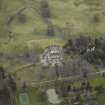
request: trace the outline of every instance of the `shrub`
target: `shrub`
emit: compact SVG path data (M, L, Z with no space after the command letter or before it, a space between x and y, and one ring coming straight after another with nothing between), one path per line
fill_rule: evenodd
M92 18L92 22L97 23L99 23L101 20L99 15L94 15Z
M47 1L46 0L42 0L41 5L41 14L43 18L47 18L47 19L51 17L51 14L49 5Z
M49 22L48 24L47 33L48 36L54 36L55 32L54 31L54 27L52 23L53 22Z
M103 67L104 65L105 67L105 42L98 38L93 39L90 37L81 36L73 40L70 40L66 43L68 44L65 44L64 48L67 54L68 53L72 53L73 51L73 54L77 54L81 57L86 60L91 64L95 64L95 65Z
M27 18L25 14L18 14L18 19L20 23L24 24L27 20Z

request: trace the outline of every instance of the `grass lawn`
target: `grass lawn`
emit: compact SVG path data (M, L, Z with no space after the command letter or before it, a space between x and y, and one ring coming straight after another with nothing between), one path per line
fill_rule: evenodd
M105 105L105 93L101 94L101 95L97 97L97 102L98 100L99 105Z
M36 88L30 88L32 89L28 89L28 93L29 97L30 105L53 105L51 104L47 101L47 97L45 95L44 98L46 97L46 100L42 99L41 98ZM17 96L17 101L18 105L20 105L19 98L18 94Z

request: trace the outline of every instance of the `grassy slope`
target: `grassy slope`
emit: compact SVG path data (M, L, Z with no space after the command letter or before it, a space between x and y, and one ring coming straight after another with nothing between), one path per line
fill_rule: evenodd
M13 32L14 38L14 40L12 40L8 41L8 37L2 38L0 40L1 45L0 46L0 53L3 53L4 55L3 57L1 54L0 65L3 65L8 69L12 71L22 65L16 64L12 64L12 62L5 57L7 55L11 53L14 53L15 50L18 51L21 49L22 49L27 46L29 47L33 47L34 46L33 44L39 45L43 47L44 48L49 45L54 43L56 44L63 45L65 41L64 39L63 41L62 34L64 33L56 31L56 36L52 38L47 37L46 32L47 25L46 24L40 15L40 8L39 10L40 4L40 0L4 0L4 3L7 8L7 15L13 15L19 10L22 8L27 6L27 8L23 13L27 15L27 22L24 24L19 23L18 19L16 17L15 19L12 23L9 28ZM48 2L49 2L52 14L52 16L50 20L53 22L54 26L62 29L65 27L65 23L68 22L70 26L69 29L70 29L72 33L77 34L80 32L98 32L105 33L104 26L105 28L105 15L104 17L101 13L101 22L97 24L92 23L91 20L92 16L96 13L86 11L86 10L88 7L83 4L77 7L74 7L76 6L72 3L76 0L48 0ZM32 97L33 105L37 103L39 101L36 101L37 99L34 101L33 100L34 95L30 96ZM31 4L32 8L28 8ZM3 15L1 14L0 14L1 17Z
M13 52L16 46L19 50L22 47L27 46L27 42L30 42L31 40L35 40L35 42L39 42L37 40L43 39L42 44L42 45L47 46L51 44L52 43L60 43L64 42L63 37L63 33L60 31L56 29L56 36L52 38L47 37L46 32L47 26L40 14L40 0L10 0L8 1L4 0L4 3L7 9L6 9L8 16L14 15L15 14L21 9L25 7L28 7L23 12L27 17L27 22L24 24L19 23L18 19L16 17L15 19L9 27L12 32L13 36L14 36L14 40L10 41L8 41L8 37L5 38L5 41L4 39L0 39L0 41L2 44L1 49L0 47L0 52L4 53ZM52 15L51 19L50 19L53 23L55 27L62 29L66 28L65 27L65 23L69 23L69 28L71 31L71 33L73 33L77 35L80 32L98 32L105 33L104 27L105 25L105 16L101 15L101 19L102 21L96 25L96 24L91 22L91 19L94 13L90 12L87 11L87 6L83 4L79 6L76 7L74 4L75 0L69 0L71 1L65 0L48 0L48 2L49 2ZM43 43L45 38L45 45ZM49 39L51 39L51 41L48 41ZM49 43L46 44L46 41ZM31 7L33 8L30 8ZM6 43L8 44L5 44Z

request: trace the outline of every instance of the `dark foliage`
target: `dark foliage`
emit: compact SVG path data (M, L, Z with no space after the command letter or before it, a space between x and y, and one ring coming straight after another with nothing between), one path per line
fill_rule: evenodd
M47 35L50 36L54 36L55 32L54 31L54 27L52 23L53 22L48 22Z
M97 37L94 41L95 47L98 48L103 47L102 39L100 38L98 39Z
M75 48L73 46L73 41L72 40L68 40L67 44L64 46L64 49L66 49L65 52L69 54L72 49L74 51Z
M100 86L95 87L95 89L97 92L99 94L103 93L105 89L104 88L101 84Z
M15 104L15 99L14 99L16 91L16 83L13 78L12 76L11 76L7 73L6 72L3 67L0 67L0 105L15 105L14 102Z
M104 66L105 64L105 52L102 50L94 50L96 51L92 52L85 53L83 57L85 58L83 59L86 59L89 63L98 65L99 66Z
M69 52L72 51L76 53L83 54L86 50L88 48L89 44L92 44L92 39L90 37L80 36L81 37L74 39L76 40L69 40L65 46L64 47L68 53Z
M8 84L14 93L15 91L16 93L16 83L14 79L10 74L9 77L9 84Z
M27 91L27 85L25 81L22 86L22 89L21 89L23 93Z
M83 90L90 91L92 90L92 87L89 81L85 81L81 83L81 85L80 90L85 91Z
M99 15L95 15L94 17L93 15L92 22L97 23L99 23L101 20Z
M5 71L3 67L0 67L0 79L4 79L5 77Z
M18 14L18 18L19 22L23 24L26 23L27 19L26 15L21 13L22 14Z
M70 40L66 43L68 44L65 44L64 48L66 53L71 53L81 55L79 56L86 60L91 64L93 64L103 67L101 66L105 66L105 42L100 38L96 38L94 39L90 37L81 36L73 40Z
M47 1L48 0L42 0L41 5L41 13L42 17L47 19L51 17L51 14L49 5Z

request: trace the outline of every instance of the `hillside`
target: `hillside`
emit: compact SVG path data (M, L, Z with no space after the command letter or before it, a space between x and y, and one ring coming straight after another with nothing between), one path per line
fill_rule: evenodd
M37 78L37 74L36 72L41 69L40 68L39 59L37 61L37 56L40 56L44 51L44 49L50 45L58 45L62 47L64 46L66 42L70 39L73 39L81 35L95 37L102 37L102 39L105 39L105 0L0 0L0 66L3 66L8 72L13 73L19 69L23 69L27 70L19 73L16 78L18 81L22 79L28 81L28 83L33 80ZM28 93L33 95L31 97L33 101L34 94L32 93L31 92L36 90L32 88L32 89L30 93ZM72 56L65 55L65 57L67 60ZM45 102L43 105L48 105L50 104ZM41 100L36 98L36 102ZM36 104L38 105L42 105L42 103L40 104ZM31 67L29 66L34 63ZM34 100L32 104L35 103ZM103 80L102 83L104 83Z
M64 39L72 38L72 37L76 36L80 33L84 33L85 36L86 34L85 33L90 33L90 35L97 36L91 33L100 33L103 35L105 33L104 26L105 26L104 5L103 7L104 1L100 2L99 9L95 9L94 4L93 7L88 3L92 4L91 2L83 0L70 0L72 1L64 0L48 0L49 8L50 13L51 11L51 16L48 20L53 24L54 30L54 37L49 37L47 34L48 23L45 20L42 16L41 13L41 0L11 0L7 1L5 0L1 0L1 7L0 18L1 24L0 23L1 34L0 32L1 36L0 40L1 44L0 50L1 54L2 57L2 53L8 55L7 53L12 53L16 50L13 49L21 49L22 45L24 47L26 46L27 48L27 43L31 42L31 40L35 40L36 44L37 43L36 40L40 40L41 39L43 46L44 40L44 38L46 43L46 40L52 40L47 43L47 44L56 43L64 43ZM24 19L25 17L25 23L24 20L23 18L23 24L19 18L18 13L20 12L20 15L22 15ZM7 24L9 20L10 21L11 20L10 24ZM4 62L4 57L2 62L1 60L1 63ZM95 0L92 2L95 3ZM56 42L55 40L56 38Z

